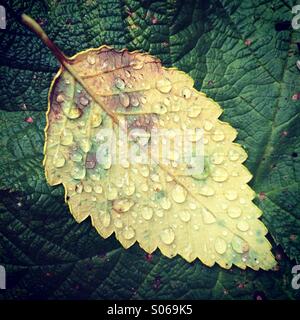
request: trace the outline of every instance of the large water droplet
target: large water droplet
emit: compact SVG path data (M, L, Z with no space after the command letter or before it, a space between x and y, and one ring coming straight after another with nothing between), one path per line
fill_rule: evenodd
M153 209L150 207L144 207L142 210L142 215L145 220L150 220L152 218L153 214Z
M130 67L131 65L133 69L138 70L142 69L144 65L144 61L141 59L143 58L135 57L135 59L130 62Z
M209 120L205 120L204 124L204 128L206 131L210 131L213 127L213 125Z
M228 211L228 215L232 218L237 218L241 215L242 211L239 207L229 207L227 213Z
M174 241L175 237L174 231L170 228L166 228L168 229L165 229L161 232L160 237L163 243L167 244L168 245L169 245Z
M237 227L240 231L245 232L249 229L249 225L246 221L242 220L237 223Z
M240 156L239 152L237 152L237 151L233 149L229 151L228 156L231 161L236 161L238 160Z
M180 219L184 222L186 222L190 221L191 216L189 211L185 210L181 211L180 210L179 215Z
M123 213L129 211L130 209L134 204L134 202L128 199L121 199L117 200L114 200L113 205L113 209L118 212L121 213Z
M208 186L203 186L199 191L200 194L206 196L213 196L215 192L213 188Z
M98 185L95 185L94 187L94 191L99 194L102 193L103 189L102 186Z
M100 211L100 213L99 218L103 226L103 227L107 228L110 224L111 220L110 214L107 213L103 211Z
M249 251L249 244L241 238L237 236L234 236L231 242L231 243L233 250L237 252L238 253L244 253Z
M222 130L218 129L216 129L213 134L212 137L213 140L217 142L223 141L225 137L225 136Z
M119 89L120 90L124 90L125 88L125 82L119 77L117 77L114 82L115 87Z
M187 192L182 186L177 184L173 189L172 192L172 196L175 202L179 203L183 203L186 200Z
M201 112L201 107L196 105L193 106L188 109L188 116L192 118L194 118L198 117Z
M217 153L217 152L213 154L210 158L211 162L216 165L217 165L221 164L224 160L224 157L222 153Z
M232 201L236 199L238 195L236 191L232 190L228 190L225 192L225 196L228 200Z
M122 93L119 95L119 99L122 106L126 108L130 105L130 99L127 93Z
M165 93L169 93L171 91L172 87L172 83L167 79L160 79L162 80L158 80L156 84L156 87L160 92Z
M60 143L63 145L71 145L73 141L73 135L71 130L66 128L62 131L60 139Z
M182 96L186 99L189 99L191 97L192 93L190 89L186 87L184 88L183 88L181 92Z
M80 145L81 149L86 153L90 150L91 146L91 142L88 140L90 139L84 138L82 140L81 138Z
M59 152L55 154L53 158L53 165L58 168L63 167L65 163L65 159L62 153Z
M81 110L78 108L70 107L66 106L65 105L62 109L65 115L70 119L75 119L80 117L81 115Z
M91 118L91 126L94 128L98 127L102 122L102 119L101 112L97 111L98 112L94 112Z
M122 220L117 218L117 219L114 220L114 224L116 228L122 228L123 227L123 223Z
M218 182L222 182L226 180L227 180L228 176L228 175L227 171L223 168L217 168L213 170L211 174L212 174L212 177L214 181Z
M117 198L118 194L117 189L111 186L110 185L107 189L107 193L106 193L108 201L109 200L113 200Z
M94 55L88 55L87 58L87 62L92 65L94 65L96 61L96 59Z
M171 207L171 202L168 198L164 197L165 198L162 198L160 203L162 208L166 210L170 209Z
M148 177L149 175L149 167L147 166L143 166L140 168L140 172L143 177Z
M84 191L88 193L90 193L92 190L92 186L88 184L84 184Z
M202 208L202 212L203 222L206 224L211 224L216 222L216 220L213 214L206 209L207 208Z
M85 167L81 166L83 167L74 167L71 172L72 177L75 179L80 180L84 178L86 173Z
M123 230L123 234L124 238L128 240L132 239L135 235L135 232L133 228L129 226L126 226Z
M225 253L227 248L227 244L225 240L219 237L215 240L215 241L214 245L215 249L218 254L223 254Z

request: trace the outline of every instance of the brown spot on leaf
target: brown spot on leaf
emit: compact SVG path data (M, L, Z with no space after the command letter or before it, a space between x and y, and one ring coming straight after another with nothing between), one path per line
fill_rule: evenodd
M96 160L96 153L88 153L86 158L86 162L85 167L88 169L93 169L96 165L97 161Z

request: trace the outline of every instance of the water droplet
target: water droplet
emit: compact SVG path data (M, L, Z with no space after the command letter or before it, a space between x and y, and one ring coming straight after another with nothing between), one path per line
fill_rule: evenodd
M92 187L90 185L86 184L84 186L84 191L88 193L90 193L92 191Z
M212 171L212 177L214 181L218 182L222 182L226 180L227 180L228 176L228 175L227 171L223 168L217 168Z
M57 152L53 158L53 165L58 168L63 167L65 163L65 159L62 153L58 152L58 154Z
M123 222L119 219L115 219L114 222L115 227L118 228L122 228L123 226Z
M114 200L113 202L113 206L112 206L114 210L120 213L123 213L129 211L130 209L134 204L134 202L128 199L121 199L119 200Z
M189 208L192 210L196 210L197 209L197 205L195 203L191 202L189 204Z
M179 214L180 219L184 222L186 222L190 221L191 216L189 211L185 210L184 211L180 211Z
M96 60L95 56L91 55L88 55L87 58L87 62L92 65L94 65L96 61Z
M186 87L184 88L183 88L181 93L182 95L185 99L189 99L191 97L192 93L190 89Z
M160 209L156 210L155 209L155 214L160 218L162 218L164 215L164 211Z
M244 232L248 230L249 229L249 225L246 221L242 220L237 223L237 227L240 231Z
M64 102L65 99L63 94L58 94L58 95L56 99L57 102L59 103Z
M149 189L147 184L143 184L141 185L141 189L143 192L147 192L148 190Z
M117 198L118 193L116 188L109 186L107 190L107 199L109 200L113 200Z
M206 196L210 196L214 195L215 191L214 193L214 189L208 186L203 186L199 191L200 194Z
M228 190L225 192L225 196L228 200L232 201L236 199L238 195L236 191L232 190Z
M73 140L73 135L71 130L66 128L62 131L60 139L60 143L63 145L68 145L72 144Z
M102 186L98 185L95 185L94 187L94 191L99 194L102 193L103 189Z
M169 93L171 91L172 87L172 83L167 79L160 79L162 80L158 80L156 84L156 87L160 92L165 93Z
M211 224L216 222L216 220L213 214L206 209L207 208L202 208L202 212L203 222L206 224Z
M126 93L122 93L119 95L119 99L122 106L126 108L130 105L130 99L128 94Z
M81 149L86 153L89 152L89 151L91 147L91 143L87 138L83 138L82 140L81 138L80 145Z
M80 180L84 178L86 173L85 167L81 166L83 167L74 167L72 171L71 172L72 177L75 179Z
M175 237L174 231L170 228L166 228L168 229L165 229L161 232L160 237L163 243L168 244L166 245L170 245L174 241Z
M168 198L164 197L163 199L162 197L160 204L163 209L167 210L171 208L171 202Z
M148 177L149 175L149 167L147 166L143 166L140 168L140 172L143 177Z
M89 102L89 99L87 97L83 96L81 97L80 98L80 104L84 106L87 106Z
M159 182L160 181L159 176L158 174L152 174L150 178L151 178L151 180L155 182Z
M236 150L233 149L229 151L228 156L231 161L235 161L239 159L240 155Z
M219 153L214 153L210 158L210 159L213 164L217 165L221 164L224 160L224 158L223 154Z
M231 242L231 243L233 250L237 252L238 253L244 253L249 251L249 244L241 238L237 236L234 236Z
M225 137L225 136L222 130L218 129L216 129L213 134L212 137L213 140L217 142L223 141Z
M219 237L215 240L215 241L214 245L215 249L218 254L223 254L225 253L227 248L227 244L225 240Z
M75 119L80 117L81 115L81 110L79 108L63 107L63 111L66 116L70 119Z
M118 88L120 90L124 90L125 88L125 83L121 78L117 77L114 82L116 88Z
M123 230L123 234L124 238L128 240L132 239L135 235L135 232L133 228L129 226L126 226Z
M83 188L82 184L77 184L75 187L75 191L80 194L81 192L82 194Z
M172 196L175 202L179 203L183 203L186 200L187 192L182 186L177 184L173 189L172 192Z
M128 196L133 195L135 191L135 185L132 183L131 183L127 185L124 189L125 194Z
M111 220L110 214L109 214L105 212L101 211L99 217L101 222L103 226L103 227L107 228L110 224Z
M230 217L233 218L237 218L241 215L242 211L239 207L229 207L227 212Z
M94 128L98 127L102 122L102 117L100 112L94 112L91 118L91 126Z
M130 62L130 67L131 65L133 69L138 70L142 69L144 65L144 62L141 57L135 57L135 59Z
M130 102L133 107L135 107L139 106L139 101L137 97L136 96L132 96L130 99Z
M195 105L191 107L190 107L188 111L188 116L192 118L194 118L198 117L201 112L201 107L196 105Z
M142 217L146 220L150 220L152 218L153 214L153 209L150 207L144 207L142 210Z
M209 120L205 120L204 124L204 128L206 131L210 131L213 127L213 125Z

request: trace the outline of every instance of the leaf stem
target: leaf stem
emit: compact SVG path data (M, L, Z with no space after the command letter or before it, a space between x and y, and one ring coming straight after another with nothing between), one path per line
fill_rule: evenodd
M38 36L51 51L55 56L61 64L65 66L66 62L70 59L69 58L65 56L63 52L51 41L45 32L37 22L26 14L22 14L21 16L21 20L23 23L25 25Z

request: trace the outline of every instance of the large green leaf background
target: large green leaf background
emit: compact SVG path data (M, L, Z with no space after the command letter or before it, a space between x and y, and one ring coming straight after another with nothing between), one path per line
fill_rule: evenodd
M42 163L47 95L51 81L59 66L55 59L41 41L17 22L11 14L7 12L7 29L0 32L0 97L0 262L7 270L7 290L0 290L0 299L70 299L74 298L103 299L253 299L257 298L278 299L300 299L300 292L291 288L291 267L300 262L300 99L300 72L295 65L300 56L297 45L300 40L300 31L293 30L289 24L293 16L291 10L294 1L232 0L190 1L172 0L165 1L101 0L74 1L70 0L16 1L7 1L14 12L24 12L37 19L49 35L67 55L72 55L81 50L106 44L119 48L137 49L158 56L166 66L175 66L191 75L195 79L196 87L217 101L225 109L221 117L239 131L237 141L245 147L249 155L246 165L254 176L250 183L257 194L256 203L264 212L262 219L268 228L278 264L276 270L267 272L235 269L226 271L217 266L209 268L197 261L190 264L179 257L168 259L158 251L148 257L137 244L127 250L123 249L113 236L106 240L102 239L91 226L90 220L77 225L64 203L63 187L49 187L45 181ZM33 123L24 119L33 118Z

